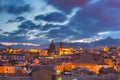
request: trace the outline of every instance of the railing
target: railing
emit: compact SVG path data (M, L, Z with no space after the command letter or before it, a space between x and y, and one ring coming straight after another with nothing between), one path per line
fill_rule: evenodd
M62 80L120 80L120 76L116 75L118 76L108 76L104 75L106 76L86 76L74 77L67 77L69 76L65 77L62 77Z
M18 76L0 76L0 80L32 80L32 78L30 77L20 76L16 77Z

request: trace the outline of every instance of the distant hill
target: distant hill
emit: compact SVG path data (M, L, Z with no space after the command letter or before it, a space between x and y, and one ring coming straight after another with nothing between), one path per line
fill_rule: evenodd
M101 39L101 40L89 43L77 43L79 42L75 43L67 43L63 42L65 48L66 47L71 47L78 48L82 47L85 48L96 47L105 46L105 45L109 46L109 47L113 45L116 46L120 46L120 39L119 38L115 39L114 39L110 37L105 38L107 39ZM59 43L56 43L57 48L59 45Z
M118 38L114 39L110 37L106 37L108 38L104 39L90 43L93 44L95 46L101 46L105 45L110 46L114 45L115 46L120 46L120 39Z
M101 40L89 43L78 43L80 42L73 43L69 43L63 42L63 46L66 47L81 48L79 47L85 48L96 47L105 46L105 45L109 46L109 47L113 45L116 46L120 46L120 39L119 38L115 39L111 38L112 37L108 37L105 39L101 39ZM34 48L38 48L36 49L44 48L48 48L49 46L49 44L45 44L40 46L31 46L19 44L20 45L11 45L12 48L27 48L25 49ZM0 44L0 48L6 48L7 46ZM59 46L59 42L55 42L56 47L58 48Z
M0 48L7 48L7 46L0 44Z

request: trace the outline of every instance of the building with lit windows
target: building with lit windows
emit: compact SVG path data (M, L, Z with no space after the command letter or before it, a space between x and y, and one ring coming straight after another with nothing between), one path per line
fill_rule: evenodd
M108 51L109 50L108 46L104 46L103 51Z
M63 44L64 43L60 42L59 47L59 55L63 55L72 54L73 48L65 48L64 49Z

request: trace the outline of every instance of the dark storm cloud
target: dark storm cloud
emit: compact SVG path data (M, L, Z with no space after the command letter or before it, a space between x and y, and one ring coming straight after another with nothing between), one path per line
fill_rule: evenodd
M44 15L38 15L36 16L35 16L34 20L44 20Z
M120 0L107 0L108 2L107 1L108 6L113 7L120 8Z
M21 14L25 12L30 12L32 9L30 5L28 5L16 7L12 5L13 6L8 6L7 11L8 13L15 14Z
M14 40L12 41L22 42L32 42L37 43L39 42L38 41L34 39L35 40L31 40L29 39L31 34L35 36L36 37L38 37L44 34L44 33L35 32L31 32L35 30L38 31L36 30L41 31L41 25L37 25L33 22L29 20L27 21L25 21L21 23L18 27L18 28L19 29L12 32L6 34L9 36L6 37L8 41L9 39L11 41L13 38ZM42 39L44 38L39 38ZM37 42L36 42L36 41L37 41Z
M67 28L68 26L72 28L72 31L69 31L68 29L68 32L73 33L74 30L77 33L72 35L75 37L72 39L76 39L79 38L79 39L83 38L87 38L92 37L98 35L96 34L100 32L111 31L119 31L120 29L120 14L119 16L120 12L120 0L97 0L96 1L97 2L89 3L93 0L84 0L85 1L79 0L61 0L63 1L59 0L49 0L49 4L50 4L56 7L66 13L66 11L69 15L69 11L76 7L80 7L81 9L81 10L77 12L77 14L73 17L72 18L68 25L67 24ZM58 34L55 35L57 36L62 36L60 35L59 35L59 31L54 31L56 30L52 31L49 33L54 33L58 32ZM63 32L64 34L68 36L67 34ZM95 0L94 0L92 1L95 1ZM67 29L65 30L67 31Z
M48 38L57 39L61 40L61 39L65 40L64 39L70 36L73 36L74 39L76 35L78 38L80 34L79 32L75 32L75 31L71 29L67 26L56 25L56 27L59 27L57 29L55 28L51 30L49 28L50 31L47 32L46 35Z
M16 31L9 33L5 32L7 33L3 33L3 34L7 34L9 36L4 36L0 35L1 36L0 41L2 41L6 42L4 41L9 42L28 42L30 41L26 39L28 38L26 35L28 31L29 30L16 30Z
M27 37L25 36L11 36L5 37L7 36L0 35L0 41L3 42L12 42L25 43L32 43L41 44L42 41L38 40L27 40ZM45 41L45 40L44 39L44 41Z
M1 29L0 29L1 32L3 30Z
M46 25L41 27L42 32L43 31L46 31L52 28L56 27L58 27L51 24L46 24Z
M3 42L24 42L26 37L24 36L17 36L17 34L21 34L19 33L16 34L16 32L3 32L2 35L0 33L0 41Z
M40 29L38 27L40 26L38 26L34 23L31 21L26 21L22 22L18 27L18 30L16 30L12 32L3 32L2 35L0 35L1 36L0 41L4 41L5 40L11 42L29 42L27 34L28 34L28 32L34 29Z
M76 36L80 35L79 34L75 32L67 26L55 25L51 24L47 24L43 26L39 25L37 25L31 21L24 21L26 22L22 22L20 26L18 27L19 29L12 32L6 32L2 33L5 35L5 34L8 36L4 37L6 36L2 36L1 41L7 38L8 42L9 41L17 42L15 41L20 42L28 41L26 42L32 41L27 39L30 38L26 35L33 34L34 34L34 32L30 32L30 31L35 30L40 30L41 33L35 34L34 36L38 37L42 36L46 38L42 38L42 37L39 39L52 39L50 38L57 40L65 39L66 38L70 36L74 36L72 37ZM31 33L28 33L29 32ZM43 36L44 35L46 36Z
M0 39L1 42L27 42L26 37L24 36L8 36L8 37L0 35L1 38Z
M59 9L63 10L67 12L71 11L71 9L75 7L79 7L84 5L90 0L49 0L48 3L49 4L51 4L55 6Z
M10 32L3 32L3 34L10 34Z
M30 41L28 38L27 33L28 35L33 33L34 35L34 32L29 32L33 30L37 30L41 31L39 33L35 32L36 33L34 36L38 37L42 36L46 38L46 40L50 39L61 40L67 39L72 40L74 40L86 38L90 38L96 36L99 32L112 31L116 31L120 30L120 9L120 1L118 0L95 0L98 2L92 3L89 2L93 0L49 0L49 2L48 3L54 6L54 7L63 11L63 13L57 12L48 13L43 15L38 15L34 17L34 20L38 22L42 20L46 22L46 25L42 25L40 24L38 25L31 21L25 21L21 23L18 27L18 30L17 30L13 32L7 34L9 34L8 39L12 40L13 38L15 42L16 41ZM68 16L73 12L71 11L77 7L82 9L78 11L77 11L74 16L72 16L69 20L69 18L67 19L66 15ZM61 24L67 20L71 21L67 24L59 25L54 24L54 23L61 22ZM21 18L20 21L22 21ZM3 38L5 37L3 36L2 36ZM17 20L16 18L15 21ZM51 21L52 23L50 23ZM34 40L36 40L35 38ZM19 22L19 19L18 20Z
M0 4L0 13L2 10L2 8Z
M29 12L33 9L32 8L29 4L24 3L24 1L22 0L1 0L0 3L0 12L6 12L11 14L15 14L16 15L21 14L25 12Z
M64 22L67 18L65 14L56 12L51 12L53 13L50 13L46 15L41 15L35 16L35 18L33 19L38 20L42 20L50 22Z
M108 17L108 20L103 20L105 19L101 20L101 19L101 14L96 14L99 15L100 15L100 16L93 16L93 14L89 15L91 14L86 11L81 11L79 12L72 18L70 23L69 26L72 26L74 30L79 31L77 32L81 31L82 34L83 32L83 37L81 34L80 36L84 38L85 37L90 37L94 36L99 32L109 31L113 31L120 30L119 24L120 25L117 21L114 20L117 20L113 18L112 20L111 16L107 16L109 15L109 14L105 16L107 18ZM103 13L102 15L104 15Z
M0 35L1 36L0 41L13 42L23 42L27 41L27 36L24 35L27 33L27 30L22 30L21 29L11 32L7 32L1 33L4 35Z
M7 23L16 22L20 22L25 20L25 18L21 16L17 17L15 19L11 19L7 21Z
M30 30L38 28L40 26L38 26L34 23L32 21L28 20L29 21L25 21L20 24L22 25L17 26L21 29L25 29L23 30L27 29Z

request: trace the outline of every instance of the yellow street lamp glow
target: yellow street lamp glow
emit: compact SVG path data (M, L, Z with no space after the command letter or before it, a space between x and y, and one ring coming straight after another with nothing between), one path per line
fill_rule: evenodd
M58 70L56 71L57 75L61 74L61 72L62 71Z

